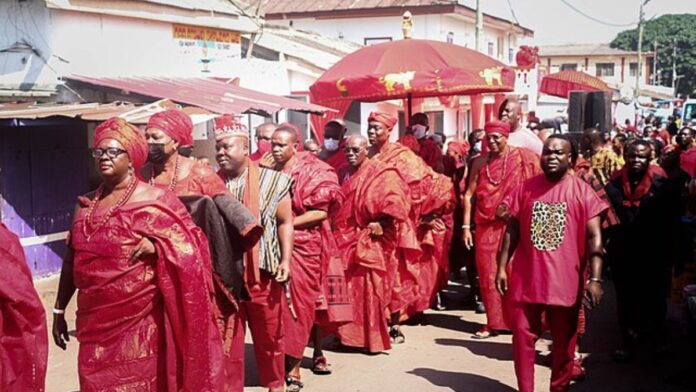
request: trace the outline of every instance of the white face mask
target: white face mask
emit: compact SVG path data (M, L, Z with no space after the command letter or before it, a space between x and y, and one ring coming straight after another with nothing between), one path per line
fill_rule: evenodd
M474 150L480 152L482 151L482 143L481 141L477 141L474 145Z
M416 124L411 126L411 128L416 139L421 139L425 137L426 136L427 128L426 126L420 124Z
M325 149L332 152L338 150L339 146L339 141L334 139L328 139L328 138L324 140L324 145Z

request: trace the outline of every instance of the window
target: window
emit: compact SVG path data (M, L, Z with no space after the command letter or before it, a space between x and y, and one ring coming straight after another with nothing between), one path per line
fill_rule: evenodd
M367 46L373 45L381 43L393 41L391 37L367 37L365 38L364 39L364 45Z
M494 55L494 43L492 42L488 42L487 49L488 47L488 56L493 57Z
M451 31L447 33L446 40L447 43L452 44L454 41L454 32L451 32Z
M629 76L632 77L636 77L638 73L638 64L634 62L633 62L629 64Z
M561 71L576 71L577 69L577 63L565 63L561 65Z
M597 63L596 66L596 76L601 77L612 77L614 76L614 72L615 64L613 63Z
M504 37L498 37L497 40L497 58L502 61L504 57Z
M508 62L512 64L515 58L515 53L513 48L509 48L508 53Z

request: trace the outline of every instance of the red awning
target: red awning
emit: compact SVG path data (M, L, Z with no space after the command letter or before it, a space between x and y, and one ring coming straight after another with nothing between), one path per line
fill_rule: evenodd
M101 78L72 75L64 78L68 80L117 89L146 96L171 100L177 102L200 107L219 114L232 114L255 113L271 115L280 110L291 110L311 113L322 114L334 110L322 106L288 98L260 92L229 84L210 78L179 78L157 77L135 77Z

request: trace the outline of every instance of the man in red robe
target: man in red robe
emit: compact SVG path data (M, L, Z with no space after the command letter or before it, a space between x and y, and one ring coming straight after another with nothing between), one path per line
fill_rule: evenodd
M391 348L387 321L390 316L389 311L391 294L390 285L390 275L395 273L398 264L403 264L406 257L419 256L417 252L413 256L410 247L402 248L400 238L414 238L415 234L409 221L411 202L407 186L396 169L374 159L368 159L368 142L364 136L349 136L345 147L348 164L342 172L342 191L347 199L333 217L333 226L340 253L344 255L347 265L346 274L354 309L354 321L338 328L338 335L343 345L363 348L372 353L380 352Z
M0 268L2 272L0 287L0 390L9 392L44 391L48 352L47 329L43 306L33 285L32 276L25 259L24 252L17 236L0 223Z
M324 161L336 170L347 163L344 152L345 142L345 135L347 131L347 127L345 121L340 118L336 118L327 123L324 128L324 144L322 149L318 156L320 160Z
M511 129L509 122L494 121L486 124L485 128L488 151L473 160L467 188L463 200L464 213L463 218L463 242L468 249L474 248L480 288L487 316L487 324L473 336L479 339L485 339L495 335L500 331L510 330L504 316L502 298L495 288L495 280L497 265L496 256L501 239L505 229L505 221L496 217L496 208L508 193L524 180L536 174L539 169L539 159L534 153L524 148L511 147L506 143ZM475 225L475 231L472 225L472 220ZM474 197L476 202L473 209Z
M410 128L412 133L419 143L419 147L418 154L431 168L439 173L444 172L443 161L443 155L440 147L428 137L430 128L428 116L424 113L416 113L411 118Z
M681 152L680 155L680 166L688 175L693 176L695 175L696 165L696 148L694 145L694 130L689 127L683 127L678 131L676 140Z
M273 133L278 126L276 123L263 123L255 128L256 151L249 156L252 162L263 167L268 167L272 166L273 162L271 154L271 138Z
M332 235L328 218L331 211L340 205L343 198L335 171L328 165L312 154L305 152L297 152L298 142L297 131L288 125L277 128L272 137L272 152L276 164L275 169L292 177L292 204L294 228L294 246L292 254L290 290L290 301L285 303L291 305L283 314L284 321L287 382L289 389L301 388L299 367L316 319L316 304L323 291L322 273L325 269L326 256L322 251L328 236Z
M447 228L444 215L451 206L449 203L454 201L452 182L441 181L436 173L418 156L408 148L396 143L389 143L389 135L397 122L396 118L384 112L372 112L368 118L368 137L371 145L368 156L396 169L407 184L411 198L411 209L409 223L418 229L418 236L414 242L412 238L401 238L403 249L410 249L416 252L421 252L421 245L436 249L444 248ZM393 277L390 311L392 315L392 328L390 333L395 343L402 343L405 339L398 325L399 320L424 310L429 306L425 304L435 297L436 288L441 272L438 266L443 265L434 252L429 252L425 259L409 258L398 264L397 272Z
M544 174L535 176L518 185L498 209L498 215L509 219L501 247L496 282L499 292L510 301L510 321L513 333L513 355L519 392L534 392L535 344L542 332L542 313L548 319L553 341L550 392L567 391L571 380L578 323L578 314L582 299L590 309L598 305L602 296L602 248L600 214L608 207L585 181L570 173L571 155L571 140L562 135L551 135L544 144L541 163ZM586 259L589 259L590 276L589 283L585 286ZM508 260L514 252L508 279Z
M239 302L239 311L235 314L231 338L225 334L225 350L229 350L226 367L228 374L236 376L231 391L240 392L244 389L245 344L244 340L247 322L253 339L257 368L261 385L273 392L284 391L285 378L284 361L283 300L283 284L287 281L293 245L293 227L290 191L292 180L288 175L269 169L256 167L249 157L249 143L248 134L239 128L239 124L230 115L216 119L215 125L216 145L216 159L220 167L219 175L225 181L226 187L233 196L244 204L259 220L264 229L263 238L255 247L245 253L244 283L250 299Z

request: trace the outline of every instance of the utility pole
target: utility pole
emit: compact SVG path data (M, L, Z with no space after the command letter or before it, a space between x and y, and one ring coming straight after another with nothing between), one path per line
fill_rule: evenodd
M483 14L480 2L482 0L476 0L476 19L475 36L476 40L475 45L475 50L481 52L483 49L484 38L483 27Z
M635 87L635 95L636 99L639 95L642 64L642 46L643 34L644 12L643 7L651 0L644 0L640 6L639 18L638 27L638 46L637 51L638 55L637 74L636 82Z
M672 88L676 88L676 81L677 77L676 64L677 44L676 38L673 39L673 43L672 74Z
M653 67L652 84L654 85L658 85L659 83L658 70L658 44L656 38L654 41L654 52Z

